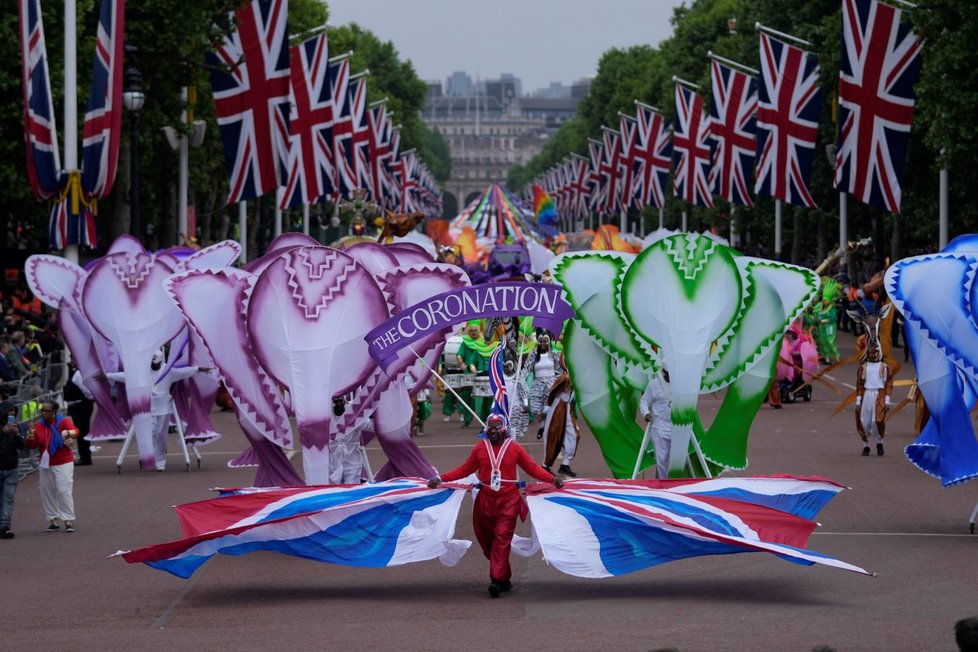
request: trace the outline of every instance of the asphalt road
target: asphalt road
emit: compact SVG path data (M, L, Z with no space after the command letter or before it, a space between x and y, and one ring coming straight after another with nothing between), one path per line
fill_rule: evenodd
M803 567L763 554L728 555L679 561L618 578L590 580L563 575L538 558L514 558L514 591L492 601L486 592L488 565L475 545L454 569L435 561L389 569L347 568L265 553L236 557L215 557L188 581L107 555L180 537L172 505L211 497L210 487L250 485L254 471L225 467L246 443L231 414L212 414L222 439L202 449L203 467L184 473L178 454L171 454L166 473L140 472L131 453L120 476L114 466L120 443L103 443L93 466L75 469L76 533L45 533L36 473L20 483L14 517L15 540L0 541L1 650L446 650L508 648L543 650L648 650L667 646L683 650L806 650L823 643L841 650L955 650L952 628L957 619L978 614L978 536L969 535L968 520L978 498L978 484L946 490L908 463L901 449L913 439L910 407L891 419L885 457L862 457L851 410L829 420L856 375L852 366L835 371L842 394L816 385L812 402L760 409L749 443L749 474L785 473L826 476L849 486L821 514L809 547L877 572L874 578L825 567ZM437 406L420 446L441 470L458 464L474 442L475 430L463 431L459 422L443 423ZM582 477L608 476L592 436L585 432L574 467ZM465 501L455 536L472 539L469 500ZM703 397L699 408L707 423L719 405L718 397ZM379 469L384 455L372 444L369 457ZM526 446L538 458L543 451L535 439ZM841 334L843 348L851 350L851 337ZM897 378L913 377L908 363Z

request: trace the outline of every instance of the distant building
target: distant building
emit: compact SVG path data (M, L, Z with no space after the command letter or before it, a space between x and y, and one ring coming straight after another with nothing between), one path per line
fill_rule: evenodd
M447 78L445 86L445 94L451 96L463 96L475 94L476 89L472 79L466 72L460 71L455 71Z
M551 82L547 88L539 89L533 93L533 97L547 99L565 99L571 97L571 88L559 82Z
M579 100L588 95L590 89L591 79L589 78L583 78L573 83L571 87L570 97L575 100Z
M520 81L514 75L505 74L498 79L486 80L484 93L473 83L474 94L456 95L447 86L444 95L429 90L428 101L422 117L426 124L441 134L449 146L452 164L452 176L442 187L444 193L445 217L453 217L492 182L505 184L510 167L526 163L537 154L563 121L574 116L580 97L573 97L574 88L587 90L589 82L578 88L579 82L568 89L564 97L523 97ZM455 78L466 73L455 73L448 80L450 85ZM551 84L550 89L563 85Z

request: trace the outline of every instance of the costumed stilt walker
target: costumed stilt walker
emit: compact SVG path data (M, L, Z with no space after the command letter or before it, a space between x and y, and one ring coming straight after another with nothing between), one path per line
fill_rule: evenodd
M574 418L575 404L575 396L570 376L565 373L555 379L547 397L546 418L544 426L545 438L545 453L544 468L550 469L563 450L563 457L557 472L570 477L577 477L570 465L575 455L581 436Z
M517 466L536 479L561 487L562 480L539 466L519 443L508 437L504 417L493 414L488 419L484 439L476 444L465 461L456 468L431 478L428 482L429 488L436 488L442 482L460 480L475 472L481 484L473 509L473 525L476 537L485 555L490 562L490 584L488 588L491 597L496 598L502 593L512 589L512 572L509 559L517 517L525 519L528 510L516 474Z
M340 429L335 426L340 420L334 419L334 431L329 443L330 464L329 480L331 484L355 484L361 482L366 464L365 452L362 445L362 432L370 423L369 418L361 418L354 426ZM333 402L333 413L335 417L340 417L346 412L346 400L342 397L334 397Z
M204 367L192 366L164 368L164 352L160 350L153 354L150 367L155 377L151 393L151 412L153 428L153 441L156 464L156 471L164 471L166 464L167 440L171 419L179 419L171 393L171 389L174 384L198 373L205 373L210 370ZM109 372L104 376L110 381L124 383L126 374L123 372Z

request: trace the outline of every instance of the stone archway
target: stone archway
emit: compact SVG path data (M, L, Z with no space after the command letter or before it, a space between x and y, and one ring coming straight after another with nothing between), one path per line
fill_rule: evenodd
M449 220L459 215L460 209L456 195L450 192L445 192L442 197L443 207L443 213L442 217Z
M479 190L472 192L467 196L464 202L464 206L467 206L484 192L484 190Z

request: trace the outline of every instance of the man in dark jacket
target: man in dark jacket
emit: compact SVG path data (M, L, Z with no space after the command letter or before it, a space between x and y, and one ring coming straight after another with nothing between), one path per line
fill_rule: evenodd
M4 420L0 430L0 539L8 539L13 538L14 534L11 530L11 523L15 497L19 479L18 463L20 450L24 449L24 441L16 415L17 411L15 403L5 400L0 406L0 416Z

